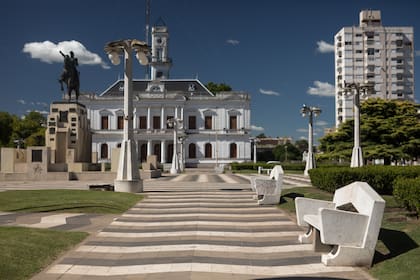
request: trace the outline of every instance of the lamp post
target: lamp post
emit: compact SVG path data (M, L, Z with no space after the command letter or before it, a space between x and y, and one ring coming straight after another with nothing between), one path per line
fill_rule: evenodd
M114 182L114 189L118 192L143 192L143 187L140 177L138 167L136 147L133 132L133 113L132 80L132 57L133 49L136 53L136 57L142 65L148 65L148 59L146 55L148 53L149 49L146 43L135 39L129 39L125 40L122 40L110 42L105 45L104 49L112 63L117 66L120 62L120 55L124 55L124 119L123 140L121 144L119 163L117 172L117 176Z
M172 118L167 121L169 127L174 129L173 152L172 163L170 171L171 174L178 174L180 171L180 166L178 153L177 144L178 140L177 133L178 128L182 128L182 123L183 125L182 119L174 118Z
M350 96L353 95L354 97L354 146L352 151L352 155L350 167L359 167L363 166L363 158L362 149L360 143L360 96L367 95L374 89L374 84L369 82L361 83L348 83L344 82L344 90L346 94Z
M316 107L311 107L307 106L304 104L301 109L301 111L302 117L306 117L307 114L309 118L308 131L308 151L304 173L305 176L309 176L309 175L308 171L316 167L315 159L313 153L313 116L317 117L321 112L322 112L320 108Z

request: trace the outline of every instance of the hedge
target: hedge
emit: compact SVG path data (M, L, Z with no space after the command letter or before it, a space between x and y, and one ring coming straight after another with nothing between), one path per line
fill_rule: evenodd
M269 164L262 162L257 162L256 164L249 162L241 163L233 162L235 163L231 163L231 169L235 171L236 170L253 170L257 171L259 166L260 166L265 169L268 168L273 168L273 167L278 164ZM293 170L302 171L306 168L304 163L280 163L280 164L284 170Z
M394 189L393 194L397 201L403 206L412 211L416 211L417 215L420 213L420 177L414 178L405 178L399 177L394 182Z
M393 192L393 184L394 180L400 177L409 178L415 178L420 176L420 166L366 166L358 168L343 167L321 168L317 168L309 170L312 185L329 192L333 192L338 188L342 187L355 181L362 181L366 182L375 189L378 193L391 195Z

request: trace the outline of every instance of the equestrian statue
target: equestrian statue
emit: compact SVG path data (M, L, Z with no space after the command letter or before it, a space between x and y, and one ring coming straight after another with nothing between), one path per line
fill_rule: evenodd
M66 54L59 50L60 54L64 57L64 68L59 80L61 86L61 90L64 91L63 83L65 83L66 84L69 101L71 101L71 95L74 90L75 93L75 98L76 102L78 101L79 93L79 72L76 67L78 66L78 60L74 55L73 51L70 51L70 55Z

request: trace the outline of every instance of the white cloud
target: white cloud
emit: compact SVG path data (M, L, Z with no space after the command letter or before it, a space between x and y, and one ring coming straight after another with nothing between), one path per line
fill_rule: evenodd
M327 82L315 81L314 82L314 86L316 87L309 87L307 91L308 94L313 95L329 97L334 97L335 95L335 87Z
M260 88L259 91L261 94L268 95L278 96L281 94L277 92L272 90L265 90Z
M308 133L308 128L300 128L296 129L297 132L302 133Z
M26 43L22 51L31 55L31 58L38 59L46 63L63 63L63 58L59 51L61 51L67 55L72 50L78 59L79 64L92 65L99 65L106 70L110 68L102 59L99 55L91 52L81 43L72 39L71 41L63 41L56 44L50 41L34 42Z
M315 125L318 126L327 126L328 124L328 122L321 120L319 120L315 122Z
M20 99L16 101L19 102L17 103L24 105L26 104L26 101L22 99Z
M334 52L334 45L332 44L330 44L322 40L317 42L318 48L317 46L317 51L321 53L327 53Z
M225 41L227 42L225 43L227 43L234 46L239 45L240 41L238 40L233 39L229 39Z
M251 130L260 132L264 131L264 128L262 127L257 126L253 125L251 125Z
M33 112L37 112L43 115L47 115L50 113L48 111L42 110L28 110L26 112L28 113Z

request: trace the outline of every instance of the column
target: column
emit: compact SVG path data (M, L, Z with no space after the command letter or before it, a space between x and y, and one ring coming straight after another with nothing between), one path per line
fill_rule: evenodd
M133 118L133 128L136 129L138 128L138 119L137 112L137 108L134 109Z
M152 140L148 140L147 143L147 156L153 155L152 154Z
M178 117L178 106L175 107L174 115L174 119L177 119Z
M163 105L161 108L161 130L163 130L166 128L165 121L164 115L165 116L164 112L165 114L164 107Z
M184 107L179 108L181 109L181 113L180 118L183 122L184 118Z
M149 107L147 107L147 130L150 130L151 128L151 108Z
M161 163L167 163L165 162L166 160L166 142L167 141L163 140L161 142Z

